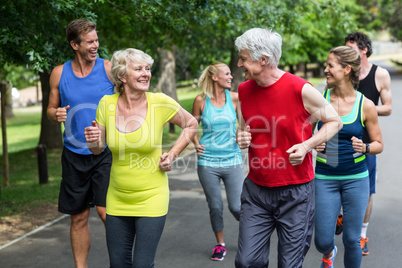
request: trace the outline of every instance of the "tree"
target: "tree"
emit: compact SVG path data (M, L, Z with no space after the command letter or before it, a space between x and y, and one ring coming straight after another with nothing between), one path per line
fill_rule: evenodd
M357 20L359 29L363 29L367 31L388 29L390 34L392 35L395 40L402 41L402 2L399 0L356 0L359 6L357 16L358 14L359 19Z
M170 70L168 75L164 74L165 69L159 64L154 65L153 74L157 77L169 77L176 82L176 76L183 68L197 78L201 69L215 61L222 61L230 66L234 75L234 90L243 79L241 70L237 68L237 54L233 43L235 38L251 27L259 27L272 28L280 33L284 39L282 65L291 65L301 62L322 61L329 49L335 44L339 44L341 39L355 22L356 18L349 10L357 0L285 0L281 1L267 0L217 0L213 1L203 0L183 0L179 1L161 0L56 0L49 1L35 0L3 1L0 5L1 16L0 59L0 66L7 62L30 66L38 73L42 82L43 112L47 107L47 97L49 93L48 80L51 68L73 57L65 38L65 28L69 21L78 18L87 18L97 23L97 29L102 47L99 49L101 57L108 58L108 51L133 47L143 50L154 57L156 63L166 62L164 55L175 55L169 59L180 63L180 70L176 70L176 75ZM51 124L45 113L43 113L40 142L44 142L50 147L61 147L61 134L59 124ZM173 82L169 91L174 97L175 87ZM177 61L177 54L186 57ZM171 62L168 66L179 66Z
M401 41L402 41L402 3L401 1L383 0L380 6L380 18L388 27L391 34L396 40Z
M157 1L138 1L134 0L130 2L122 1L107 1L108 6L99 6L98 14L107 14L109 20L100 20L100 27L106 36L114 42L109 43L109 48L118 49L122 47L135 47L145 51L153 56L160 65L155 68L160 71L159 81L157 85L157 88L177 101L176 86L176 57L175 52L177 46L182 44L183 32L188 23L186 17L196 9L199 1L182 1L185 3L174 2L165 0ZM170 132L174 133L175 129L174 125L170 123ZM116 31L116 26L124 32L123 36L121 31Z
M41 89L43 98L42 107L41 134L39 143L44 144L49 148L57 148L63 145L61 137L61 129L60 124L53 123L48 120L46 114L50 89L49 84L50 71L55 66L64 62L73 56L65 37L65 28L69 21L73 19L82 17L95 20L96 16L90 11L93 3L82 0L45 1L35 0L15 0L13 1L3 1L0 7L1 14L0 21L2 36L0 40L0 65L7 63L12 63L29 66L34 70L39 73L42 87Z
M296 17L296 28L289 32L287 31L283 37L284 41L283 48L283 56L282 65L292 66L303 62L305 66L308 63L318 63L318 73L323 75L323 62L325 62L330 49L343 44L345 35L355 28L355 17L353 14L356 9L354 2L344 0L334 1L305 1L306 4L294 6L293 11L300 16ZM307 68L303 67L305 72L304 76L307 76Z

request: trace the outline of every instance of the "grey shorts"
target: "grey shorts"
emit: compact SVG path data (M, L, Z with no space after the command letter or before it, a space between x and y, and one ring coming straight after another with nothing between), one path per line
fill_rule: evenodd
M301 267L305 256L310 247L312 238L314 218L314 181L301 184L278 187L266 187L255 184L252 180L247 177L244 182L241 198L241 210L238 245L238 250L235 263L237 268L250 267L268 267L269 262L270 238L275 228L278 236L278 267L290 267L294 268Z

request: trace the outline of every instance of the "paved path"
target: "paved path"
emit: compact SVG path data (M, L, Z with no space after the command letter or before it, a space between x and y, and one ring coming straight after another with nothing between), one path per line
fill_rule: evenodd
M171 268L192 267L197 268L234 267L234 259L237 245L238 223L232 218L226 206L224 211L225 229L225 237L228 253L224 261L220 262L213 262L209 259L215 239L210 226L206 201L196 174L195 154L191 153L175 162L175 167L169 174L169 180L171 191L170 207L164 232L160 242L156 258L156 267L163 268ZM380 123L384 138L385 150L378 158L378 180L377 193L374 198L374 208L368 232L370 256L363 257L362 268L371 268L394 267L402 254L401 244L402 238L402 230L400 226L402 222L402 197L400 193L402 188L402 170L397 167L401 160L400 154L401 148L402 126L401 122L402 114L402 75L392 74L393 110L392 116L380 118ZM53 224L6 247L0 249L0 268L24 267L35 268L52 267L63 268L74 267L69 239L69 218L65 217ZM94 268L108 267L108 259L103 226L92 210L90 220L92 246L89 258L89 267ZM321 257L313 244L305 259L304 267L319 267ZM336 241L339 251L335 261L336 267L343 267L343 248L341 236L337 236ZM271 244L270 267L276 267L276 236L274 233Z

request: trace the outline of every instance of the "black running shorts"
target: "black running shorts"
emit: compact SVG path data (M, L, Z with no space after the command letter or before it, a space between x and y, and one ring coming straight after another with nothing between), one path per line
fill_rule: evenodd
M112 156L108 147L100 155L81 155L73 152L64 147L61 160L62 166L62 178L60 188L58 210L62 213L73 215L77 214L91 207L97 206L106 207L106 196L109 183L111 165L112 163Z

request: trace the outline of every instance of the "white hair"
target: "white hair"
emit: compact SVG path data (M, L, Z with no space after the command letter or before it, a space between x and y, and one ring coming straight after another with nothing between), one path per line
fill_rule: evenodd
M250 56L254 61L258 61L261 57L265 56L268 57L267 65L274 67L278 66L281 55L281 51L282 39L281 35L276 32L269 29L253 28L248 30L240 36L235 39L235 45L239 51L244 50L248 50Z
M148 64L152 66L154 61L151 56L140 50L132 48L126 48L128 49L115 51L112 57L111 61L112 65L110 73L111 78L114 83L115 91L121 93L123 90L123 84L120 79L126 74L129 63L144 63Z

